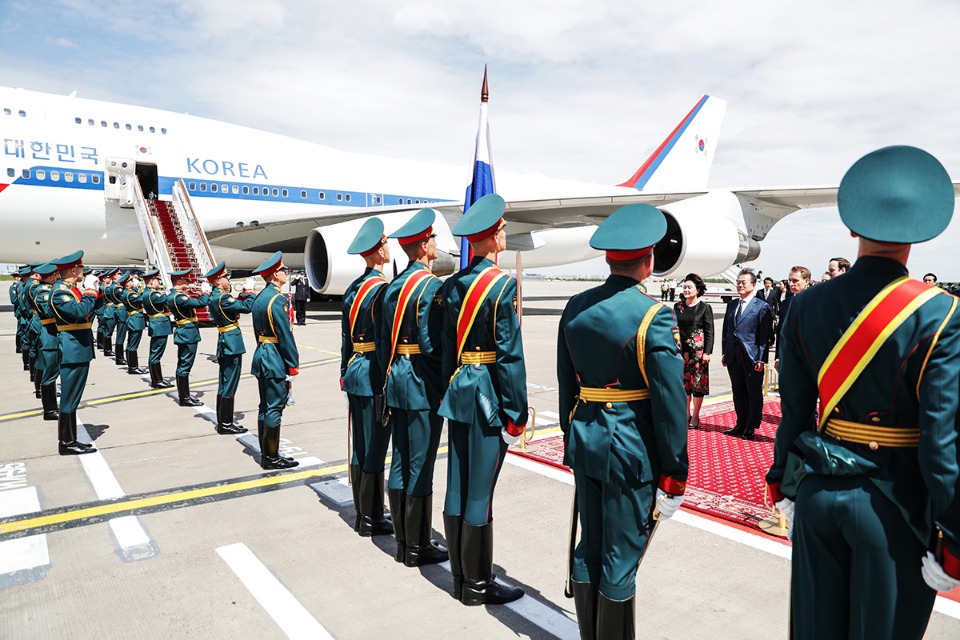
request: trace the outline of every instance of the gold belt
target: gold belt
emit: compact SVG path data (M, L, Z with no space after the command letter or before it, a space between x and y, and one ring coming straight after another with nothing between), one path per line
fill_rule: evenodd
M267 336L257 336L258 343L269 343L278 344L279 341L277 337Z
M624 402L642 400L650 399L650 393L649 389L629 389L607 388L596 388L580 387L578 399L585 402Z
M218 332L222 334L235 329L239 329L239 323L234 323L229 325L221 327L218 327Z
M144 312L143 311L142 309L133 309L135 310L130 310L128 311L129 315L134 315L140 313Z
M462 352L460 360L462 364L494 364L496 361L496 351L480 351L478 352Z
M149 315L150 320L151 319L155 319L160 318L167 317L168 313L157 313L155 314Z
M108 302L107 301L106 306L110 307L111 306L116 306L116 303L112 302Z
M414 355L422 353L418 344L402 344L397 346L396 351L397 355Z
M176 322L177 325L184 325L199 322L198 318L194 317L193 318L179 319Z
M849 421L834 419L829 419L826 424L823 433L839 441L850 442L867 445L872 450L876 450L881 446L897 448L917 447L919 442L920 428L905 428L883 427Z
M56 322L56 318L47 318L41 320L41 324L44 325L52 324Z
M85 323L72 324L62 325L58 325L57 328L58 332L88 329L92 329L92 323L87 322Z
M353 351L356 353L367 353L374 352L376 348L375 343L371 342L353 342Z
M38 315L38 312L36 310L32 310L32 315Z

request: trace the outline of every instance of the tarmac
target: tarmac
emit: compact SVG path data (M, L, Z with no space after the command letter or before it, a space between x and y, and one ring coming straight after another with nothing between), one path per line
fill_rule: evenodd
M254 432L237 437L215 434L216 329L203 329L191 385L204 407L179 407L174 390L152 390L146 376L133 376L100 354L93 362L77 420L99 453L81 456L58 456L56 423L42 421L39 402L14 346L15 322L8 306L0 316L0 638L394 638L578 638L573 600L563 597L573 488L571 475L512 455L507 458L494 497L494 567L500 579L524 588L527 596L509 606L465 607L450 596L451 579L447 565L407 568L393 560L393 536L361 538L351 528L354 513L346 481L347 439L346 399L339 389L340 310L335 303L310 303L306 326L294 326L302 364L282 424L283 447L301 466L282 472L260 470L256 435L257 385L247 372L241 380L235 405L239 422ZM787 637L790 547L780 540L684 511L661 525L637 573L637 635L647 638L769 639ZM523 333L530 405L538 411L535 438L558 430L555 354L559 315L569 295L597 283L524 281ZM925 638L960 638L960 603L940 597ZM435 473L433 510L436 538L442 539L442 509L447 467L445 431ZM729 394L728 377L715 365L711 402ZM245 372L255 347L249 319L241 319L246 339ZM171 340L163 360L164 375L173 377L177 351ZM140 365L146 366L147 336L140 346Z

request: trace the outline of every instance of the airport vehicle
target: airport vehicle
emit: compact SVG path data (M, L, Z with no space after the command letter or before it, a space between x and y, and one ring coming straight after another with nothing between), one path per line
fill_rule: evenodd
M83 247L88 264L152 264L162 269L190 267L201 273L223 258L235 269L252 268L273 251L282 250L290 267L305 268L314 290L338 296L362 268L345 249L359 225L370 215L381 216L389 233L417 209L430 205L444 214L436 229L441 257L433 267L438 273L451 272L460 248L449 230L461 214L468 169L350 153L249 128L162 110L0 87L0 134L4 149L0 165L0 216L8 233L0 234L0 264L42 260ZM497 171L497 191L508 201L508 248L518 250L522 266L533 268L581 261L599 255L587 245L597 222L622 205L643 201L662 208L669 222L668 236L656 248L656 275L693 272L711 276L759 256L761 242L775 222L799 208L834 205L836 187L725 190L705 187L716 151L726 102L704 95L628 181L615 185L586 184Z

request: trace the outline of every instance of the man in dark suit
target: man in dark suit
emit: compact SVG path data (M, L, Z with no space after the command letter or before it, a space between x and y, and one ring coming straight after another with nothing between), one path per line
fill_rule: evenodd
M309 298L309 286L303 273L294 278L292 285L293 289L293 298L297 325L304 326L306 323L306 304Z
M757 292L757 298L765 302L771 307L774 316L776 316L780 302L780 292L774 285L773 279L769 277L765 277L763 281L764 287Z
M722 363L729 371L737 420L735 428L725 434L751 440L761 421L764 368L768 358L769 345L772 333L772 308L755 296L756 275L749 269L742 269L738 275L736 286L740 297L728 303L723 326Z

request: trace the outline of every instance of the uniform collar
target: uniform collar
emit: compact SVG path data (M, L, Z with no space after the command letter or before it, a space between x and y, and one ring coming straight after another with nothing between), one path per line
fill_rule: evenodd
M605 282L605 285L621 290L636 286L641 282L627 276L610 274Z
M856 260L853 266L849 269L848 273L887 275L898 277L909 275L907 267L901 263L892 259L874 256L862 256ZM839 279L844 276L838 276Z

